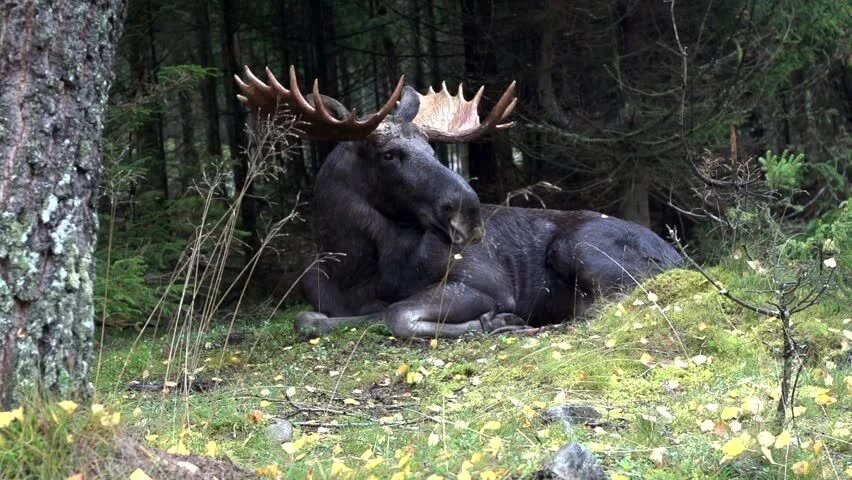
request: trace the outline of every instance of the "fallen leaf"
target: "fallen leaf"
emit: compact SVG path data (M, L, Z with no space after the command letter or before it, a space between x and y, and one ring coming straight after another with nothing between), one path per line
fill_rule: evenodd
M691 358L694 364L699 366L704 364L708 361L706 356L702 354L699 354Z
M57 403L58 406L68 414L72 414L78 407L77 403L69 400L65 400Z
M211 457L215 457L219 454L220 450L219 446L218 445L215 441L208 441L205 448L205 453L206 455Z
M736 407L728 406L722 410L720 417L723 420L730 420L737 417L740 413L740 409Z
M254 424L258 424L262 422L264 417L264 413L259 410L252 410L248 412L247 417L250 422Z
M745 440L742 435L731 439L723 445L722 450L725 455L726 459L731 459L736 457L743 453L746 449L746 444Z
M702 432L709 432L713 430L715 426L715 422L709 419L706 419L700 424L700 428Z
M771 432L765 431L761 431L757 436L758 443L763 447L769 447L773 445L775 441L775 436L770 433Z
M811 471L811 467L810 463L806 460L802 460L793 464L791 468L792 471L795 475L800 476L808 475Z
M18 408L10 411L6 411L0 412L0 428L5 428L14 420L23 421L23 407Z
M181 455L189 455L190 452L182 440L179 440L177 444L167 449L167 453Z
M354 405L356 406L361 404L361 402L353 398L347 398L343 400L343 403L347 405Z
M652 368L654 364L654 357L649 354L646 352L641 355L641 356L639 361L644 365L649 368Z
M664 461L663 457L666 452L666 448L664 447L653 448L649 457L655 464L661 465Z
M140 468L136 468L131 474L130 473L129 480L153 480L145 471Z
M494 420L488 420L490 421L486 421L480 430L481 432L486 431L490 431L499 429L501 426L501 422Z
M780 433L776 438L774 444L775 449L785 448L789 445L791 440L791 436L790 432L785 430Z
M320 336L315 338L309 340L309 342L310 344L315 345L319 344L321 340ZM277 465L276 466L277 468Z

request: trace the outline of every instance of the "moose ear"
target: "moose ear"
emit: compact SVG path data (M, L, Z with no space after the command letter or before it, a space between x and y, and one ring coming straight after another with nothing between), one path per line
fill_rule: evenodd
M343 120L347 118L350 113L346 107L339 101L331 97L321 94L319 94L324 107L332 116L338 120ZM313 94L305 95L305 99L311 106L315 108L315 98Z
M413 87L406 86L403 91L401 99L394 114L394 118L400 121L410 123L416 116L420 106L420 96Z

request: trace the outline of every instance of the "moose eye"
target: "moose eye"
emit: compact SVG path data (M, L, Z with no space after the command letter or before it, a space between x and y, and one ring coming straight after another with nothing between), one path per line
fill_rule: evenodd
M387 161L390 161L395 159L397 155L396 156L396 152L392 151L388 151L384 153L383 154L383 159Z

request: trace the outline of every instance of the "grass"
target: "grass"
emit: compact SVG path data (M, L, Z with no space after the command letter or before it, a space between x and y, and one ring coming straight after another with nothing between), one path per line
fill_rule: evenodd
M550 330L535 336L505 336L429 341L393 339L380 327L347 330L314 339L299 338L291 329L295 310L281 311L262 324L243 319L236 344L224 345L226 325L217 325L206 334L203 357L195 375L216 385L205 392L146 393L126 390L127 382L163 379L169 344L165 338L144 337L132 351L130 334L108 336L97 391L98 401L123 412L127 430L154 448L227 456L239 465L269 477L311 478L497 478L529 476L566 441L580 441L597 453L605 469L616 478L670 479L693 478L844 478L852 473L849 343L848 292L839 292L793 321L810 346L809 361L801 374L795 423L786 427L795 441L763 452L757 440L759 433L781 434L773 422L778 389L779 325L731 307L695 272L674 271L653 279L619 303L601 304L591 323ZM547 407L570 402L593 405L604 415L598 425L565 430L562 425L545 422L541 414ZM269 439L264 429L279 416L296 422L295 441L280 445ZM741 279L736 271L718 268L714 273L731 286ZM735 452L738 440L746 450Z
M773 441L764 453L758 440L783 433L773 424L778 382L779 324L730 307L696 272L672 271L649 281L619 302L601 303L590 323L558 327L536 335L480 337L457 340L403 340L391 338L383 327L344 330L318 338L301 338L291 330L296 309L247 314L236 323L230 342L225 342L230 320L212 322L204 336L195 376L210 388L186 394L174 383L169 392L128 390L129 381L161 382L168 370L173 381L175 367L169 368L169 335L146 334L136 343L136 332L114 331L106 336L95 400L121 415L120 435L136 438L146 446L176 453L227 457L240 466L268 478L526 478L567 441L579 441L594 451L613 479L718 479L847 478L852 475L852 440L850 342L849 291L837 291L795 321L797 332L809 344L808 360L799 380L796 421L786 427L793 441ZM82 405L72 416L54 404L32 404L17 418L0 427L0 468L4 478L64 478L78 471L102 471L106 478L124 478L134 465L125 461L122 469L92 469L92 459L111 455L118 431ZM543 419L545 408L565 403L592 404L603 416L597 424L569 429ZM294 440L282 445L271 440L265 430L275 419L287 417L296 424ZM728 286L744 280L731 266L713 270Z

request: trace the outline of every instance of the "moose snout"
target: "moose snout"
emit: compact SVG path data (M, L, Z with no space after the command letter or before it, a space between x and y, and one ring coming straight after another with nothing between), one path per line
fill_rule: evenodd
M483 238L484 234L484 228L477 212L475 215L459 213L453 216L449 223L449 234L452 243L457 245L462 244L471 244L480 242Z

